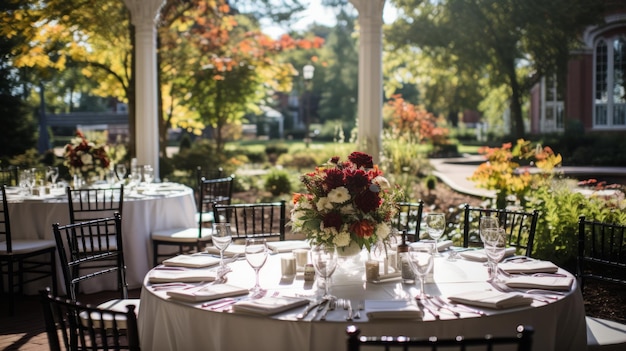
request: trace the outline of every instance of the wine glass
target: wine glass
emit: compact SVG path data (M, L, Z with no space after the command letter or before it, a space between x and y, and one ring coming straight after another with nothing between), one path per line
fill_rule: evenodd
M149 165L145 165L143 169L143 176L145 183L147 183L149 185L153 182L155 177L154 175L154 171L153 167Z
M420 281L420 298L425 298L424 284L427 274L431 272L433 268L436 249L436 244L422 242L418 244L414 244L409 247L408 260L411 268Z
M484 239L484 249L487 256L490 268L490 276L488 280L490 282L498 282L498 263L503 259L506 249L507 237L506 231L502 228L490 228L485 230L483 235Z
M261 288L259 281L259 272L261 268L265 263L267 259L269 253L267 248L266 239L260 238L246 238L245 251L245 256L247 261L254 270L255 271L256 281L254 287L250 289L251 294L252 298L264 296L265 290Z
M59 170L58 167L54 166L49 166L46 173L46 177L51 179L50 180L52 185L55 185L59 174Z
M481 216L479 220L479 232L480 238L483 243L485 242L485 238L484 235L486 230L499 227L499 222L497 217L493 216ZM487 266L489 265L489 262L485 262L484 265Z
M321 245L317 245L311 249L311 258L316 272L318 276L324 279L324 299L331 299L334 297L329 292L330 279L337 266L338 254L335 246Z
M223 282L225 274L232 270L224 264L224 252L229 245L232 241L232 233L230 223L214 223L213 226L212 236L211 236L213 245L220 251L220 266L217 272L218 274L217 282Z
M127 171L125 164L121 163L120 163L116 165L116 173L119 180L122 181L125 179Z
M430 213L426 215L425 222L427 227L427 231L430 237L435 240L435 246L434 251L435 249L434 256L441 256L437 249L438 240L442 235L445 229L446 222L445 217L443 213Z

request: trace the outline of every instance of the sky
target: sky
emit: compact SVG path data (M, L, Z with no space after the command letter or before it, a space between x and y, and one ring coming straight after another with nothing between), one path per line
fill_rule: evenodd
M321 4L321 0L310 0L311 5L301 14L302 19L292 25L290 29L298 31L304 30L313 23L329 26L334 26L336 22L335 19L335 14L332 9L323 7ZM287 32L285 29L270 23L262 23L263 31L271 37L276 38ZM395 9L388 3L386 3L384 9L383 19L386 24L392 21L395 16Z

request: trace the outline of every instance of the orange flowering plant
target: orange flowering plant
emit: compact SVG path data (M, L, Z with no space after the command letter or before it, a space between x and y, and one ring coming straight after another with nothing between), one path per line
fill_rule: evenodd
M392 188L380 169L374 164L370 155L360 152L352 152L346 161L341 161L337 155L312 172L301 175L301 180L308 192L294 194L293 201L294 206L291 213L291 224L294 232L303 232L313 245L335 245L339 252L347 255L358 253L364 246L369 250L376 242L388 240L392 228L390 221L397 212L397 202L401 194L396 189Z

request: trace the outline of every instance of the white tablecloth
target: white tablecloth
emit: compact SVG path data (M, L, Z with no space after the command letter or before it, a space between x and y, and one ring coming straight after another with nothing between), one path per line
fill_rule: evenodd
M192 188L184 187L179 191L175 191L157 196L150 196L134 195L125 189L125 194L122 219L122 230L125 262L127 267L127 282L130 288L136 288L140 287L145 276L152 266L152 249L150 241L150 234L152 230L180 227L191 227L196 226L195 217L196 208ZM57 223L64 225L69 223L69 208L65 197L61 196L56 199L43 200L29 199L19 202L9 202L9 209L12 235L13 239L47 239L54 240L52 224ZM116 281L112 275L105 275L100 278L93 279L80 285L82 292L89 293L116 289ZM44 280L27 285L25 290L26 294L35 294L40 289L50 284ZM60 292L64 293L63 279L62 272L59 267L58 274Z
M261 317L207 310L202 308L200 303L193 304L170 300L164 291L155 291L146 280L141 295L141 310L139 314L139 323L142 348L156 350L344 350L346 341L345 326L354 323L360 327L363 335L406 335L420 337L432 336L449 337L460 335L481 337L488 333L496 335L510 335L518 324L534 326L534 350L586 350L586 335L583 300L579 289L576 285L566 295L548 303L537 300L529 307L501 310L483 309L488 316L462 313L461 318L442 312L440 321L427 313L422 321L368 321L363 310L361 319L350 322L345 320L346 311L339 309L329 313L326 321L296 321L294 316L303 309L299 308L271 317ZM363 262L358 260L346 260L334 275L331 293L339 298L349 298L354 303L358 300L387 300L400 298L408 293L415 296L417 285L405 285L398 281L378 284L364 282L362 269L357 269ZM465 291L482 290L493 288L486 282L487 272L483 264L462 259L453 262L437 257L435 265L434 283L425 284L427 294L447 296ZM271 255L266 265L261 270L261 285L272 293L276 291L283 295L316 296L319 292L315 284L307 285L300 274L292 281L281 281L279 256L285 254ZM254 283L254 273L245 260L230 263L233 270L229 275L229 283L251 288Z

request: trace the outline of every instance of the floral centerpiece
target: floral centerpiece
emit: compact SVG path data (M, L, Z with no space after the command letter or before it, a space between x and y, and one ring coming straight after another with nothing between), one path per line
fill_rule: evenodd
M346 161L341 161L338 156L331 158L327 163L299 177L309 193L294 193L293 202L294 206L291 213L291 223L293 232L303 232L313 245L323 244L336 246L340 254L349 255L359 253L364 246L369 251L376 242L387 240L391 231L390 221L397 212L397 201L400 193L392 188L380 169L374 164L370 155L360 152L352 152Z
M69 171L72 176L81 176L83 180L88 181L95 177L101 176L110 164L110 160L108 156L104 145L97 145L86 138L82 132L77 131L76 136L65 147L64 157L65 159L64 165L68 167Z

